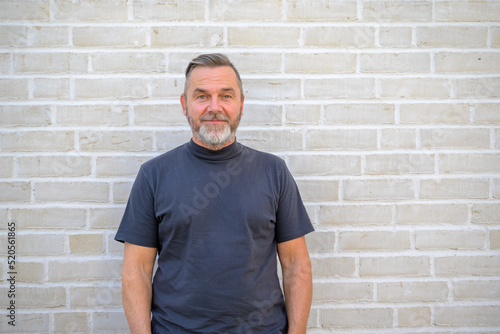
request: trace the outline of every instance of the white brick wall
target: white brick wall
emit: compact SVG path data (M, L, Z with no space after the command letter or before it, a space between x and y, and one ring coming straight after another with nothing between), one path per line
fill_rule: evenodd
M227 53L241 71L246 97L246 107L238 139L251 147L275 153L286 160L299 185L317 232L307 237L314 270L314 297L308 333L500 333L500 2L492 0L462 1L427 0L403 1L354 0L172 0L164 1L116 0L5 0L0 3L0 250L1 333L128 333L121 306L120 285L122 246L112 240L139 164L190 139L190 132L179 105L185 65L197 54L216 51ZM8 299L7 222L17 223L16 327L8 326L5 315Z

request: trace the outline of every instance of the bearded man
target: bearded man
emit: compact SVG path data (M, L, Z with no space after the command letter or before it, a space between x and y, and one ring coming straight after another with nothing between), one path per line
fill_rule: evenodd
M270 333L305 333L312 295L311 266L304 235L313 230L295 183L283 160L267 153L256 151L237 142L235 134L243 113L244 98L241 78L235 66L223 54L204 54L193 59L187 67L185 87L179 101L192 130L191 141L159 156L142 165L133 186L126 209L115 239L125 243L122 276L124 310L132 333ZM283 291L277 273L277 256L283 273ZM157 268L152 281L156 260Z

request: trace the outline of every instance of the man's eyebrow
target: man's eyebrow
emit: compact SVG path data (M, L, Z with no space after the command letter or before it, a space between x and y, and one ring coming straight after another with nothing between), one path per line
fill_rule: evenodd
M195 95L200 93L205 94L209 93L208 92L207 90L200 88L195 88L192 94ZM221 92L231 92L235 93L236 92L234 88L229 87L227 88L223 88L222 87Z

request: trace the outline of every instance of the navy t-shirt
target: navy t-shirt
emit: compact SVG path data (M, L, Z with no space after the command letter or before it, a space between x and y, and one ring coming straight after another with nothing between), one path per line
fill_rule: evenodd
M134 183L123 218L115 238L119 241L158 249L158 266L153 282L152 333L287 333L287 322L283 298L277 274L276 244L300 237L313 230L296 185L284 161L270 154L257 151L236 142L218 151L213 151L200 146L191 141L143 164Z

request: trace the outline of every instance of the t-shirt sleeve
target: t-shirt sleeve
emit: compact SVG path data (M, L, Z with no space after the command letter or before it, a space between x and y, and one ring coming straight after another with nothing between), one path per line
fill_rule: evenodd
M122 242L127 242L141 246L158 248L158 221L155 214L154 190L144 171L142 166L132 187L125 211L118 230L115 236L115 240Z
M286 165L284 165L279 176L280 189L277 214L276 219L276 225L275 230L277 243L279 243L295 239L313 231L314 229L303 203L296 183Z

